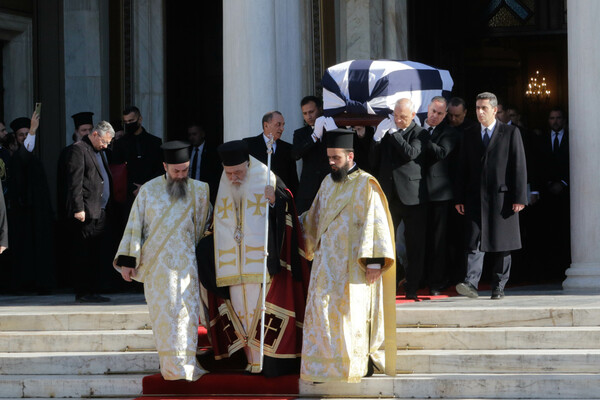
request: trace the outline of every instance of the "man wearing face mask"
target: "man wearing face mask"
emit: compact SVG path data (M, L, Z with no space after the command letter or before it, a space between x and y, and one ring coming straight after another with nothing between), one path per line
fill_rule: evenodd
M162 140L146 131L142 125L143 118L139 109L134 106L128 106L123 111L123 119L125 135L118 141L114 143L112 158L112 163L117 164L127 163L127 214L138 192L141 185L163 173L161 146Z

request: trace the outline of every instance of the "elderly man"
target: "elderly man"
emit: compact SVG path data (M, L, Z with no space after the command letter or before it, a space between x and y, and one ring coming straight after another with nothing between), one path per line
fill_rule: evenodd
M464 281L456 286L458 293L473 298L478 298L477 288L482 272L485 253L493 268L492 281L492 299L502 299L504 295L504 288L509 278L511 259L510 252L521 247L518 213L524 208L527 201L527 178L525 154L520 133L517 127L505 124L496 119L497 109L497 98L493 93L483 92L476 96L476 112L481 130L466 132L460 152L456 187L455 208L462 215L466 215L467 251L467 274Z
M271 164L272 171L280 178L295 196L298 185L298 179L295 160L292 156L292 145L280 139L284 130L285 122L283 115L278 111L270 111L263 116L262 121L263 133L256 136L243 139L248 143L249 154L261 162L267 164L267 148L266 144L271 138L274 140Z
M215 358L219 359L231 356L240 349L244 350L247 360L246 370L252 373L262 372L268 377L298 372L301 336L306 294L305 287L308 280L308 269L306 261L299 256L300 233L290 193L279 178L267 169L266 165L249 156L246 142L238 140L222 144L218 149L224 168L215 205L214 232L214 246L207 246L215 249L214 266L209 262L210 257L199 258L199 267L203 277L202 282L209 292L205 295L208 306L211 337ZM263 280L266 210L269 209L268 250L267 266L268 270L265 322L264 364L261 372L260 367L260 328L261 286ZM270 185L266 184L270 175Z
M135 200L113 265L119 270L126 281L133 279L143 283L163 378L167 380L196 380L206 372L197 362L196 357L200 311L200 293L195 248L210 224L212 209L209 199L209 189L206 183L188 178L189 162L189 146L188 142L172 141L161 146L164 152L164 168L166 174L155 178L142 185Z
M109 301L109 299L98 294L99 290L101 263L104 242L104 238L107 233L107 211L111 198L112 178L104 151L110 143L114 136L114 130L108 122L102 121L96 125L92 132L73 145L66 155L66 164L65 173L67 182L66 189L66 213L70 227L72 239L71 250L73 255L72 266L77 269L71 272L77 277L73 279L77 302L90 303L96 303Z
M428 140L428 132L414 123L415 114L415 107L411 100L404 98L397 101L393 115L381 122L377 129L372 141L370 158L379 182L389 202L390 211L394 222L394 233L400 223L404 220L407 258L405 291L407 299L417 300L417 291L424 266L427 213L427 189L422 171L423 161L422 153Z
M447 112L447 102L443 96L434 96L428 107L428 114L423 126L429 134L429 139L424 149L425 176L428 194L427 213L426 265L428 286L431 295L439 295L442 288L446 286L447 236L448 217L451 210L451 201L453 197L453 179L456 162L456 149L459 139L456 130L444 122Z
M395 262L392 220L388 210L386 198L377 181L370 175L359 169L354 161L353 142L353 131L340 129L327 132L327 152L332 172L325 178L310 209L301 218L306 241L306 254L308 259L313 261L304 328L301 376L303 380L318 382L332 381L357 382L364 376L373 372L373 366L383 371L383 362L377 352L384 340L384 314L382 273L393 266ZM393 295L388 300L392 303L385 315L385 319L395 327L395 305ZM386 284L394 293L395 285L393 271L389 272ZM396 346L391 346L392 355L386 345L386 356L395 361Z

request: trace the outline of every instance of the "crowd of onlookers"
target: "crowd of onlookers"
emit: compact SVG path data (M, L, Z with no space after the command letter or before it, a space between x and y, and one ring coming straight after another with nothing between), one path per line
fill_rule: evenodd
M93 235L93 240L102 241L104 251L91 260L77 254L82 245L74 236L74 216L68 213L69 190L73 188L69 165L72 144L62 150L57 167L57 210L54 214L45 171L34 151L39 118L35 112L32 118L18 118L10 123L10 131L0 122L0 177L3 189L9 231L7 251L0 255L0 268L4 278L0 287L2 293L47 293L75 288L78 300L96 302L109 300L97 294L123 290L140 290L133 284L125 284L110 266L132 204L141 185L164 172L160 147L162 140L144 130L142 112L134 106L124 109L122 120L113 121L114 138L101 148L98 160L105 162L110 173L110 197L105 206L107 217L99 235ZM456 206L460 168L460 160L466 137L474 132L485 142L478 106L457 97L448 100L437 96L431 101L426 118L414 120L414 105L399 102L390 118L376 120L371 126L355 126L354 150L357 166L377 177L386 192L397 230L399 278L407 295L414 295L419 288L427 287L433 295L463 280L467 272L468 250L465 246L465 217ZM561 280L570 262L568 133L565 112L560 109L548 110L548 127L534 130L525 126L516 108L498 102L494 118L503 126L517 127L525 158L527 197L523 210L519 214L522 249L513 253L512 280L531 283ZM323 139L328 130L337 128L334 119L323 117L323 105L320 97L306 96L299 105L305 124L294 131L292 144L280 139L286 122L279 111L266 112L262 120L263 132L247 139L250 155L266 163L265 142L270 134L275 138L272 168L293 193L299 214L309 208L322 180L331 171ZM187 139L191 143L190 178L209 182L212 202L216 193L222 169L214 143L208 143L201 123L191 122L187 127ZM79 142L94 132L93 114L88 111L73 115L74 126L73 143ZM467 109L473 104L479 123L466 118ZM98 271L90 276L88 261L98 265ZM301 170L297 171L296 160L302 160ZM414 138L405 132L414 127ZM392 151L394 146L403 149L399 152ZM432 247L431 243L441 244L441 248Z

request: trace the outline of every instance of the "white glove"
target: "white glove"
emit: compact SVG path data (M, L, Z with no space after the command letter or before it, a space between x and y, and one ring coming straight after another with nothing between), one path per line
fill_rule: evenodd
M322 116L321 116L316 119L313 132L313 137L319 140L322 138L323 133L323 129L325 125L326 121L326 117Z
M395 125L395 124L392 118L393 118L391 115L390 117L385 119L377 126L376 131L373 137L373 138L376 142L380 142L385 134L391 129L396 126Z
M325 129L328 131L330 131L338 128L333 118L331 117L327 117L325 121Z

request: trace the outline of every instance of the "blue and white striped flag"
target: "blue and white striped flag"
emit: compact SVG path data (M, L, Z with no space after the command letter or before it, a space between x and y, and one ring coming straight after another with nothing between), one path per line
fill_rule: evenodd
M442 70L420 63L409 61L371 60L352 60L328 68L322 79L324 108L324 116L332 116L345 111L357 114L375 114L386 116L393 112L396 101L401 98L410 98L415 105L418 116L422 119L427 113L427 107L432 97L441 95L448 98L453 86L453 81L448 71Z

